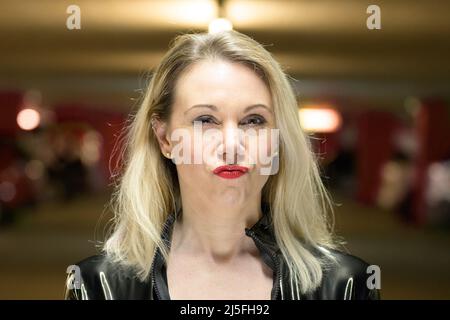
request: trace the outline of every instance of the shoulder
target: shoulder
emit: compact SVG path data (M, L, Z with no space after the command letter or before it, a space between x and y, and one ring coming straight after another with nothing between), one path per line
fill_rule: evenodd
M319 247L321 257L328 257L328 259L324 259L323 276L322 283L318 291L329 299L342 299L346 300L355 299L363 299L376 300L380 298L379 287L379 282L380 278L378 266L372 265L366 261L354 255L338 250Z
M93 299L104 299L108 300L117 299L139 298L147 292L147 283L140 281L135 274L133 269L122 265L113 261L107 256L103 254L88 257L70 266L68 270L69 275L67 280L65 298L70 299L90 300Z
M111 276L121 276L130 277L131 270L128 270L124 267L113 261L107 256L104 254L98 254L86 258L74 264L79 267L82 276L85 281L92 280L97 278L103 274L107 274Z

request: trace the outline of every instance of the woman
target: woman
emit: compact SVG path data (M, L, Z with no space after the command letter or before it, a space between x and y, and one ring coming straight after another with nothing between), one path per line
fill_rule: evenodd
M379 298L378 290L369 288L368 264L360 259L337 250L338 244L328 223L327 208L331 208L328 196L321 182L317 165L306 136L300 128L296 99L285 74L269 52L252 39L235 30L213 34L187 34L178 36L154 73L143 101L128 130L124 167L113 199L115 216L113 229L100 254L86 259L71 267L66 288L66 299L375 299Z

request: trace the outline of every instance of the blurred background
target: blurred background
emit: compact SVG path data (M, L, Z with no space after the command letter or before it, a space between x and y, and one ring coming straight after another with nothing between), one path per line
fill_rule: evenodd
M264 45L284 67L299 98L299 118L320 157L324 180L338 205L336 209L336 230L346 239L349 252L381 267L381 293L383 299L450 299L450 2L435 0L421 1L391 0L375 1L353 0L256 0L203 1L185 0L33 0L0 0L0 299L59 299L63 297L67 266L97 252L93 243L103 240L106 222L112 217L105 208L111 192L110 167L114 165L113 151L116 139L129 114L135 110L151 73L175 36L184 32L235 29L252 37ZM368 28L368 23L378 13L368 10L369 5L378 5L381 29Z

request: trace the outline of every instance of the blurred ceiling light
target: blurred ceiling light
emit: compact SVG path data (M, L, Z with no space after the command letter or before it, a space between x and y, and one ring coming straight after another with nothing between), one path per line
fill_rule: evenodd
M27 108L20 111L17 116L17 123L19 127L23 130L32 130L39 126L40 122L41 119L40 114L37 110L29 108Z
M261 4L256 2L240 1L233 1L226 6L228 17L237 24L246 26L258 24L262 22L257 20L269 19L271 14L273 13L273 7L271 8L272 10L267 10L267 6L271 5L267 1ZM285 4L282 5L285 6Z
M177 1L166 13L166 15L171 18L169 20L177 24L189 24L198 26L199 25L203 25L209 21L214 18L217 9L213 2L209 1L187 1L183 2Z
M216 33L224 31L228 31L233 29L232 23L227 19L223 18L217 18L210 22L208 31L210 32L208 33Z
M299 111L300 124L305 131L314 132L320 132L325 133L334 132L338 130L341 125L342 121L340 114L335 110L331 108L301 108Z
M192 28L197 29L203 29L207 27L209 22L216 17L217 6L213 0L140 0L126 1L122 0L96 1L83 0L79 5L82 9L82 19L92 28L103 30L110 29L125 30L129 31L134 30L158 30L163 26L173 30L188 29Z

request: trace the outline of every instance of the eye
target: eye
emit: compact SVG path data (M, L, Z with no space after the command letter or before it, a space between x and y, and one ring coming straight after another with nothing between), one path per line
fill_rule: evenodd
M259 115L258 115L254 114L256 115L251 115L245 118L241 123L241 125L253 126L257 126L264 125L266 122L265 118Z
M217 122L214 117L206 115L202 115L193 120L192 124L197 121L201 122L203 124L216 124Z

